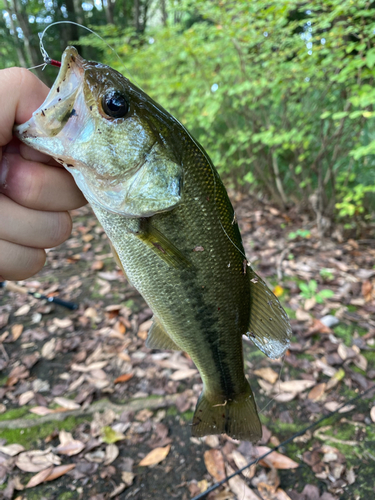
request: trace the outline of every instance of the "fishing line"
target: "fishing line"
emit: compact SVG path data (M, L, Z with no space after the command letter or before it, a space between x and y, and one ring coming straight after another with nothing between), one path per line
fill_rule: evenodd
M275 397L279 395L281 392L280 386L282 370L283 370L285 362L285 356L283 356L282 359L280 370L278 376L278 378L275 384L276 385L278 385L277 392L274 396L271 397L271 398L259 412L259 414L263 414L266 408L274 401L275 401Z
M361 399L367 394L374 390L375 390L375 386L372 386L360 394L345 402L341 405L334 411L330 412L316 421L312 423L303 429L299 431L278 445L273 447L267 452L255 459L250 462L232 474L226 477L222 480L216 483L205 491L198 495L192 498L191 500L199 500L204 498L210 493L218 488L234 477L238 475L253 464L257 464L261 460L265 458L273 452L288 444L298 437L301 436L313 428L319 426L321 423L339 413L341 409L350 404L352 404Z
M47 30L52 26L62 24L72 24L82 28L97 36L100 40L104 42L107 47L114 53L123 66L123 62L122 60L114 48L107 43L101 36L89 28L85 26L75 22L67 20L68 21L58 21L50 24L44 29L42 33L38 33L40 41L40 50L42 54L43 59L46 65L50 64L55 65L56 61L50 58L44 46L43 41L44 36ZM34 68L29 68L32 69Z

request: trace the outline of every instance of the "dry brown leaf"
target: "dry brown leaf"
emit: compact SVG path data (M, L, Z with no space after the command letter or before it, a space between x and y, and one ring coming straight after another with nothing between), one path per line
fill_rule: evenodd
M280 382L277 388L281 391L286 392L296 393L300 393L316 385L316 381L306 380L290 380L292 381L288 381Z
M59 318L55 317L54 319L53 317L53 324L57 327L63 329L69 328L69 327L73 326L73 323L71 319L66 317L67 318Z
M73 363L71 367L72 370L85 373L86 372L90 372L90 371L104 368L108 363L107 359L104 361L99 361L92 363L88 365L78 364Z
M116 444L112 444L109 444L106 446L105 455L104 465L108 465L110 464L118 457L119 453L119 449Z
M324 404L324 407L331 412L333 412L337 410L341 405L341 403L335 401L331 401ZM337 412L339 413L345 413L350 411L354 409L356 407L353 405L346 405Z
M312 400L313 401L317 401L321 399L325 392L326 388L326 383L321 383L319 384L318 384L314 387L311 390L308 395L308 399Z
M120 494L121 493L125 490L126 486L124 483L121 483L110 493L109 498L113 498Z
M13 339L13 341L15 341L19 338L23 331L23 327L24 328L22 324L16 324L11 327L11 331Z
M62 397L55 397L54 400L57 404L64 408L68 410L75 410L80 408L82 406L70 399Z
M61 444L55 448L55 452L59 454L61 454L69 456L73 456L79 453L85 448L85 444L82 442L78 440L71 440L71 441Z
M131 379L134 375L134 373L127 373L122 375L121 375L114 380L115 385L116 384L118 383L122 383L126 382Z
M149 466L157 464L164 460L167 456L170 450L171 446L172 445L168 445L164 447L158 447L154 449L143 458L139 464L139 466Z
M27 404L33 399L34 395L34 391L30 390L31 391L26 391L26 392L20 395L18 402L19 406L23 406Z
M277 469L292 469L296 468L300 465L288 457L278 452L274 451L268 455L264 460L260 460L260 464L266 467L270 467L269 463L273 467ZM259 457L267 452L270 451L270 448L265 446L259 446L255 447L255 449Z
M50 466L50 467L41 471L32 477L26 485L25 487L27 488L31 488L36 486L44 482L51 473L53 469L53 466Z
M204 460L207 470L212 477L217 481L221 481L225 476L225 468L223 456L219 450L215 449L205 450L204 456Z
M259 492L264 500L291 500L291 498L287 495L285 491L280 488L275 488L274 486L267 484L263 482L259 482L257 486Z
M248 461L238 450L233 450L231 456L233 460L238 468L239 469L247 465ZM246 469L242 471L242 473L246 478L250 479L254 477L256 470L256 464L252 464L251 466Z
M18 444L13 444L5 446L0 446L0 452L12 457L17 455L25 450L25 449L22 445Z
M259 500L259 497L247 486L246 482L237 475L228 481L230 489L239 499L244 500ZM227 477L235 472L234 471L231 466L227 464L226 469Z
M64 475L72 470L76 467L76 464L65 464L67 465L63 465L56 467L54 467L52 471L48 477L47 477L46 481L51 481L55 479Z
M368 363L367 359L361 354L357 354L357 356L353 359L353 363L360 369L366 372L368 364Z
M18 468L26 472L38 472L47 468L53 465L59 465L61 462L60 458L52 453L50 448L44 450L33 450L25 452L19 454L15 463Z
M66 408L61 408L51 409L41 406L38 406L31 408L29 411L34 414L41 416L47 415L50 414L63 412L68 410L64 409Z
M133 472L124 471L126 472L122 472L121 477L122 481L128 486L132 485L135 475Z
M260 377L270 383L273 384L278 380L279 375L272 368L268 367L264 368L261 368L257 370L254 371L254 374Z
M373 406L370 411L370 416L373 422L375 423L375 406Z
M50 360L54 359L56 352L56 345L57 341L56 338L52 338L52 339L46 342L43 346L41 350L41 356L48 360Z
M275 401L283 403L291 401L297 396L297 393L282 392L277 394L276 393L273 397L273 398Z
M190 378L196 375L199 372L195 369L181 369L183 370L178 370L171 375L170 378L170 379L174 381L178 381Z
M19 308L14 314L15 318L16 317L28 314L28 313L30 310L30 306L29 304L25 304Z
M271 394L272 393L274 389L274 385L260 378L258 378L257 381L260 386L267 395Z

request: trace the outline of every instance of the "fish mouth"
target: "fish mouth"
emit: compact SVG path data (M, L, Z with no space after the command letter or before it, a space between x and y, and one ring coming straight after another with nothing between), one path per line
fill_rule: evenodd
M50 154L50 148L38 143L38 139L43 138L53 138L64 128L70 117L74 116L77 112L74 106L77 99L77 95L82 87L84 79L84 66L86 61L80 57L75 47L69 47L66 48L62 56L61 66L57 77L47 97L41 106L36 110L28 121L15 127L15 133L22 141L28 143L37 149Z

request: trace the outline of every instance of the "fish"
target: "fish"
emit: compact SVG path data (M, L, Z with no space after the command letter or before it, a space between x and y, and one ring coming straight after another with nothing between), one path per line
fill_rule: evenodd
M251 267L246 257L233 207L218 173L206 152L181 123L127 78L107 65L83 59L74 47L67 47L63 54L59 73L45 101L24 124L16 126L15 131L20 140L35 149L51 155L72 174L109 238L115 259L129 281L142 295L154 313L146 344L149 348L186 351L198 368L204 388L198 399L191 427L193 437L225 433L233 438L255 441L261 437L262 430L253 393L245 374L242 337L247 336L264 353L271 358L278 358L284 354L290 342L291 330L288 317L278 299Z

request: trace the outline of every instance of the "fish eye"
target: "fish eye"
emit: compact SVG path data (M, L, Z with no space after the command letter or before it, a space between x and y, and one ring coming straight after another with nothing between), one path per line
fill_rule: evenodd
M127 101L121 93L117 91L111 91L103 96L102 101L102 106L104 113L108 116L112 118L120 118L125 116L129 110L129 106Z

